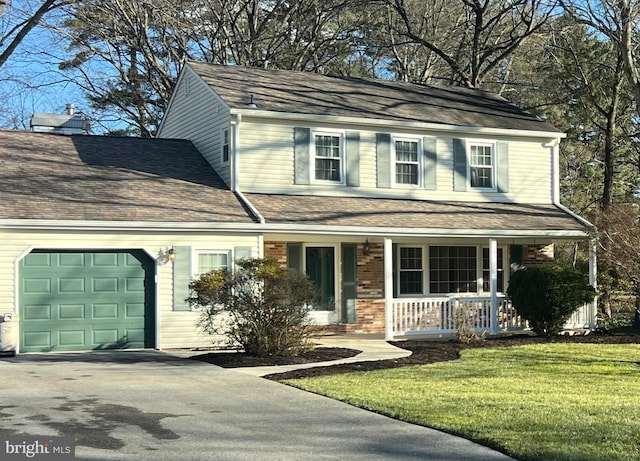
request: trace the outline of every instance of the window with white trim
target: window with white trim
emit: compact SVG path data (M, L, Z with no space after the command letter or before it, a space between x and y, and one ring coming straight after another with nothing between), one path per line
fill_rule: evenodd
M398 257L399 261L398 267L399 273L399 282L398 287L400 295L424 294L423 282L424 278L424 268L423 247L399 247Z
M416 139L402 138L395 138L393 145L394 148L393 159L395 167L394 170L394 181L396 185L407 186L419 186L421 177L420 150L420 141Z
M472 143L469 143L469 179L471 188L486 189L495 189L495 151L493 143Z
M329 182L344 183L344 157L343 138L342 134L332 133L323 133L315 132L313 135L313 148L312 152L313 158L312 167L314 172L313 177L318 182Z
M504 292L505 281L504 260L504 248L497 248L497 292L502 293ZM483 292L490 292L490 262L489 258L490 258L489 248L482 248L483 285Z
M478 291L478 273L477 248L474 246L429 246L429 291L434 294L457 293L474 293Z
M221 269L226 269L230 267L231 253L230 251L218 250L197 250L195 253L193 273L195 277L214 270Z
M221 136L221 146L222 158L222 162L225 163L229 162L230 148L230 136L229 129L223 129Z

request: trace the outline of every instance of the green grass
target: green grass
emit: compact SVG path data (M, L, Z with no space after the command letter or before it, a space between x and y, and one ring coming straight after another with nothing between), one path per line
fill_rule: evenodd
M429 365L285 381L294 386L331 397L399 419L447 431L500 450L520 460L640 461L640 345L563 344L557 343L509 348L468 349L463 352L460 360Z

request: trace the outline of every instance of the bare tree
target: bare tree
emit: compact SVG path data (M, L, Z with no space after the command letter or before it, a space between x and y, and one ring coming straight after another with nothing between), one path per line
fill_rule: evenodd
M383 0L397 15L399 19L395 22L396 32L411 42L420 45L424 50L434 54L449 71L448 80L453 83L471 87L479 87L483 79L515 51L525 39L539 30L553 13L557 2L542 0L438 0L432 2L425 2L421 0Z
M638 205L634 203L612 205L605 210L600 211L596 216L595 222L598 228L598 239L600 247L599 261L604 265L614 268L629 284L632 288L632 293L635 299L635 308L634 323L636 328L640 328L640 254L638 250L640 246L640 217Z
M176 77L185 60L198 60L216 63L338 73L350 73L348 58L358 54L361 25L372 15L368 10L351 8L358 0L275 0L271 2L256 0L189 0L178 2L167 0L147 0L143 2L128 0L94 0L79 4L70 10L71 18L59 29L66 35L73 57L62 64L61 68L70 74L73 81L84 89L94 109L98 111L116 110L133 128L132 133L150 136L154 133L172 92ZM361 74L364 68L355 68Z
M7 0L0 0L0 19L1 23L0 42L0 68L4 65L10 57L33 29L40 24L45 16L55 10L74 2L74 0L45 0L40 3L34 9L28 8L24 9L10 4L7 10Z
M640 18L640 4L632 0L561 0L560 2L567 12L583 23L591 27L611 40L618 48L623 60L626 77L633 90L636 105L640 105L640 70L638 66L638 31L638 22Z

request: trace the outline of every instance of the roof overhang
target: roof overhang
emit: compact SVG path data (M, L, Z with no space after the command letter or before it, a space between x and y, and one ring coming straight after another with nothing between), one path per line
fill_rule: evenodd
M559 239L565 240L585 239L590 237L587 231L567 230L540 230L468 229L367 227L357 226L309 225L273 224L244 224L201 222L132 222L110 221L25 220L9 219L0 221L0 230L30 230L60 232L96 232L101 231L159 233L173 232L238 233L253 233L257 235L268 233L283 234L332 235L374 237L405 237L434 238L440 237L459 238Z
M555 140L566 138L566 133L550 131L516 130L512 129L479 127L454 125L397 120L393 119L379 119L309 114L279 112L251 109L242 109L232 108L230 112L234 115L267 119L307 122L313 124L320 122L333 123L344 125L369 125L373 127L397 128L446 132L475 135L539 138L550 140Z

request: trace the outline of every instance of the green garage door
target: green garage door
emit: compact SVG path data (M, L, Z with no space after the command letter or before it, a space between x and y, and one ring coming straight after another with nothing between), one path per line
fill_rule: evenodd
M28 254L20 263L20 352L67 351L102 349L154 347L154 263L144 252L135 250L120 252L38 251Z

